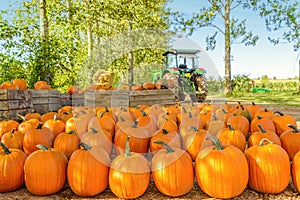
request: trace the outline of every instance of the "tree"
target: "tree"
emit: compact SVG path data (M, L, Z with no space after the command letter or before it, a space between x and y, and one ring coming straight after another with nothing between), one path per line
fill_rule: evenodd
M277 30L282 27L283 24L287 25L291 25L283 35L284 39L290 42L295 42L296 47L299 46L299 20L297 21L297 16L299 18L299 11L297 14L297 9L299 5L295 0L293 4L286 0L282 1L263 0L265 1L251 0L207 0L208 6L200 8L199 12L187 19L184 15L176 13L175 25L184 31L188 31L190 35L197 29L205 27L211 27L217 30L212 36L207 36L206 40L207 44L207 50L214 50L216 43L216 37L219 33L224 37L225 51L225 57L224 61L225 67L225 93L232 93L231 80L231 48L234 43L242 43L247 46L251 45L255 45L259 37L253 34L252 31L247 30L246 23L246 19L239 19L231 15L232 11L238 8L245 9L251 9L254 11L258 11L261 16L266 19L266 24L269 30ZM273 40L273 42L278 43L278 40ZM221 25L217 22L222 21Z

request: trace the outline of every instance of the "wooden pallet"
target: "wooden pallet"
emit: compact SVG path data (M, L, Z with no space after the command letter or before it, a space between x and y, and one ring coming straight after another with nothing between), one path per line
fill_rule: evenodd
M85 97L84 93L79 93L81 94L72 94L71 97L71 106L84 106L85 102Z
M16 120L21 120L19 119L18 114L22 115L26 115L25 114L33 111L33 109L32 96L31 91L25 90L19 90L1 89L0 92L0 117L3 118L8 118Z
M114 107L128 107L129 105L129 91L115 90L87 90L89 91L85 91L84 98L85 106L99 107L103 106Z
M157 104L164 105L171 105L175 103L175 95L171 90L167 89L162 89L158 90L150 90L134 91L130 91L130 100L129 100L131 108L141 104L144 104L149 106Z
M52 111L59 111L57 110L61 108L61 95L59 91L55 90L31 90L32 92L32 98L33 108L35 112L40 112L38 113L43 114Z

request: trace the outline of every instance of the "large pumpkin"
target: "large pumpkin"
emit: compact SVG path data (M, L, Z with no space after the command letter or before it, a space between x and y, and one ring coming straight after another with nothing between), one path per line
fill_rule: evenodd
M100 193L105 190L108 185L108 181L110 161L109 155L107 154L105 150L98 146L92 147L80 142L81 149L74 151L70 158L68 165L67 173L68 183L72 191L76 194L83 197L88 197L96 195Z
M250 132L251 134L255 132L260 131L259 124L265 128L263 129L269 130L275 132L276 130L275 131L275 126L273 122L270 118L266 117L257 116L254 118L253 119L250 124Z
M156 141L156 143L163 145L165 148L162 149L155 154L151 161L152 165L152 176L155 184L158 190L163 194L168 196L175 197L181 196L188 193L192 189L194 182L194 174L192 160L188 153L181 149L177 148L172 148L165 143L161 141Z
M32 194L37 195L41 195L41 196L53 194L58 192L65 186L66 180L66 173L68 161L66 156L60 151L53 149L49 149L44 146L40 144L36 146L40 149L29 155L25 162L24 168L25 176L25 181L26 187Z
M244 155L240 150L235 147L231 146L227 146L223 147L220 142L217 138L213 136L209 136L214 142L215 146L205 148L200 151L196 159L195 165L195 169L197 181L200 188L204 192L210 196L216 198L231 198L235 197L239 195L244 191L247 186L249 174L248 168L247 161Z
M27 157L27 155L22 151L18 149L9 149L1 142L0 141L0 146L4 149L0 151L0 192L9 192L20 188L24 186L24 164Z
M117 156L112 162L110 167L109 176L109 183L111 191L119 198L124 198L129 199L136 198L144 194L150 182L150 168L147 160L143 155L138 153L130 152L129 141L129 136L126 140L126 145L125 152Z
M255 145L247 149L245 152L249 167L249 187L257 192L275 194L282 192L288 186L290 179L290 160L288 155L284 149L278 145L271 143L266 139L262 139L259 145ZM269 142L268 144L265 144L265 140Z
M263 126L259 124L258 126L260 129L261 130L253 133L252 133L248 139L248 147L250 147L254 145L258 145L263 138L267 138L268 139L272 142L280 146L281 146L281 142L279 137L278 137L276 133L270 130L265 130Z
M296 126L297 126L296 119L292 116L287 114L283 114L283 113L279 111L275 111L274 114L278 113L280 115L274 115L276 116L272 118L272 120L275 126L276 132L278 135L279 136L284 132L291 129L291 128L287 126L290 124Z
M229 118L227 122L231 124L234 129L239 130L244 134L245 138L247 138L250 130L250 124L247 118L241 115L236 115L238 116L233 116Z

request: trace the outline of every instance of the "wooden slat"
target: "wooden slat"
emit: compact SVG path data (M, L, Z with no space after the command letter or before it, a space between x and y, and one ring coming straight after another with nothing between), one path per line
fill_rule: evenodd
M28 99L26 100L32 99L32 95L31 91L27 90L16 90L4 89L0 89L0 100L11 100L24 99Z
M11 119L16 120L20 120L20 118L16 115L18 114L23 115L23 116L28 113L33 112L33 109L31 108L26 108L26 109L10 110L0 111L0 116L4 116Z
M24 100L9 100L7 101L0 101L0 110L12 110L28 108L32 108L33 106L32 101Z
M37 104L33 106L34 111L39 113L42 114L52 111L59 111L57 110L61 108L61 103L60 105L58 104Z
M60 94L61 95L59 91L55 90L31 90L32 94L33 99L34 98L49 97L55 97L60 98Z

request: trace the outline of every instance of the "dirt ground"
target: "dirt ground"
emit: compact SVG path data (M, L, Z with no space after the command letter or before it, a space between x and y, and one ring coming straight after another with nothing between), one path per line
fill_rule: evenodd
M10 200L12 199L25 200L45 200L68 199L88 199L86 198L82 198L75 195L67 185L63 189L63 190L56 194L42 197L32 195L25 187L16 191L12 192L4 193L0 193L0 199ZM277 199L284 200L300 199L300 194L296 190L293 185L291 181L289 185L282 193L274 195L275 194L266 194L258 193L250 189L246 189L243 193L234 199L245 199L258 200ZM196 180L192 190L187 194L183 196L176 198L171 198L163 195L157 190L153 181L152 180L145 194L139 199L214 199L203 193L197 185ZM295 117L298 122L300 122L300 107L283 107L271 105L264 105L264 107L269 109L282 111L285 114L289 114ZM90 199L118 199L111 191L109 187L103 192L93 197L87 198Z

